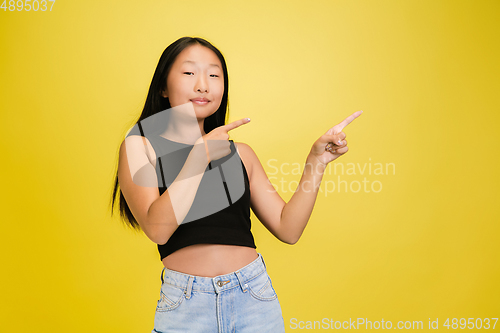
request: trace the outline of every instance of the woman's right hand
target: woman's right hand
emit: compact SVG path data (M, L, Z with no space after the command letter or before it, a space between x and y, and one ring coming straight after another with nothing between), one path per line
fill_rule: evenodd
M250 118L244 118L228 124L220 126L214 129L208 133L199 138L195 143L195 146L199 144L204 145L208 155L208 162L219 159L230 154L231 150L229 141L229 136L228 132L246 123L250 122Z

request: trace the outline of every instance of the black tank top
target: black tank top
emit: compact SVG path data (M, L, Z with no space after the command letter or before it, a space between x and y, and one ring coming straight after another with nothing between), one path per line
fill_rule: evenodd
M211 161L205 171L191 207L183 221L165 244L158 245L161 260L177 250L195 244L215 244L236 245L256 248L253 236L251 232L250 207L250 192L248 175L245 167L237 151L233 140L229 140L231 150L230 154L219 159ZM172 141L158 135L146 135L156 154L156 170L159 192L161 196L173 182L182 168L193 146L191 145Z

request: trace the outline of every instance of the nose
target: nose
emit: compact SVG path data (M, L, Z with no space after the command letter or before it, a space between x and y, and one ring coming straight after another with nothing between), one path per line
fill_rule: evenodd
M204 92L208 92L208 84L207 80L204 75L199 75L196 83L195 90L203 93Z

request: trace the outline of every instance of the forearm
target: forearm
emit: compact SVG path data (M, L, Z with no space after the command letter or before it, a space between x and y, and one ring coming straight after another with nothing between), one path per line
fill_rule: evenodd
M204 145L195 145L191 151L183 167L173 182L168 188L150 207L148 214L148 223L151 228L154 228L154 234L157 235L158 244L164 244L183 221L191 208L205 171L208 164L208 161Z
M313 156L308 155L303 173L299 183L297 189L289 201L284 207L282 211L281 218L280 227L282 239L288 243L293 244L297 242L302 234L306 226L312 212L317 196L321 182L326 166L318 161Z

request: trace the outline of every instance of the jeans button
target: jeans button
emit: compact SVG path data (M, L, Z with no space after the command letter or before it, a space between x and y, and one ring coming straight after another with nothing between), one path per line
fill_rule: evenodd
M221 287L223 286L223 283L220 279L217 283L218 286Z

